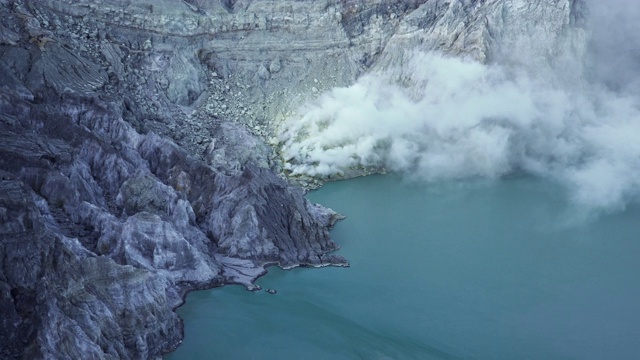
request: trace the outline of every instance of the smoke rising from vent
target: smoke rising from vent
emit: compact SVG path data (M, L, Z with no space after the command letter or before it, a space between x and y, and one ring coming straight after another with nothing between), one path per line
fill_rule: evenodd
M402 86L390 71L367 75L350 87L334 89L300 109L297 116L285 121L281 128L282 153L292 174L325 178L344 175L352 169L364 167L381 168L403 174L410 178L429 181L480 177L495 178L521 171L558 180L567 185L572 200L585 208L612 210L620 209L640 195L640 39L639 10L629 1L598 2L591 1L590 40L587 53L567 51L561 62L554 59L545 67L533 61L525 66L522 62L499 59L488 65L433 53L408 50L410 60L402 71L404 75ZM520 48L517 59L524 58Z

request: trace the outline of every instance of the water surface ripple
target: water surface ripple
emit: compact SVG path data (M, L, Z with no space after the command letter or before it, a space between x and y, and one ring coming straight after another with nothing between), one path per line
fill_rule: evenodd
M185 342L169 359L570 359L636 359L640 351L640 261L640 208L636 206L586 222L575 221L575 210L565 200L565 191L547 180L518 176L497 181L473 181L410 185L393 176L373 176L329 184L308 195L312 201L324 204L347 216L331 233L342 248L339 252L350 260L351 268L299 269L285 271L275 268L257 282L264 288L277 289L278 294L251 293L238 286L191 293L179 313L185 320Z

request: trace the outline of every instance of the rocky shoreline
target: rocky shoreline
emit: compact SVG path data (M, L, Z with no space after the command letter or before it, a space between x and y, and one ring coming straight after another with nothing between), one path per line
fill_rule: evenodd
M265 263L283 267L345 265L343 257L327 254L338 248L327 232L340 215L304 200L304 189L289 185L273 168L273 151L237 120L205 115L181 96L193 93L191 79L184 79L183 88L161 93L162 83L151 89L145 83L146 74L131 68L157 59L137 49L126 51L92 31L91 26L76 29L77 23L60 19L40 2L2 2L0 122L0 168L3 174L0 183L0 231L2 322L0 354L2 358L153 358L176 348L182 337L180 320L174 312L188 291L230 284L251 285L264 271ZM228 96L229 86L217 87L214 79L210 97Z
M252 285L268 266L348 266L346 259L333 253L339 246L330 239L329 230L341 216L304 198L305 189L284 178L278 126L302 103L333 87L350 85L363 74L402 65L402 47L422 43L423 48L489 62L498 35L495 22L478 20L505 10L498 0L476 6L473 2L409 1L280 1L122 0L107 2L91 0L0 0L0 294L0 358L83 358L112 359L155 358L178 347L183 335L181 321L174 312L188 291L230 284ZM329 179L299 179L306 188L316 186ZM557 27L567 26L572 10L557 19ZM356 176L381 169L356 169L346 177ZM553 6L575 5L578 1L558 0Z

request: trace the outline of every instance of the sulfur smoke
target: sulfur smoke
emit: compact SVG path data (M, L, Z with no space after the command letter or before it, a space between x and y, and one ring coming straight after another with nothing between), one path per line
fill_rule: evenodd
M535 53L523 54L522 49L484 64L476 61L429 51L407 50L408 61L401 69L405 80L400 86L392 70L376 72L363 77L351 87L334 89L298 110L299 115L285 122L282 127L282 153L292 174L325 178L344 175L352 169L361 167L382 168L416 179L428 181L473 178L498 178L514 172L522 172L552 178L565 184L573 201L584 208L612 210L620 209L640 196L640 37L639 8L632 1L591 1L584 51L569 49L559 58L539 64Z

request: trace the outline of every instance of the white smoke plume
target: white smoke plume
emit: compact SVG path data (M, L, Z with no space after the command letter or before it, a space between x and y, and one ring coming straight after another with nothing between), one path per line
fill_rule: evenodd
M432 53L412 51L410 63L401 70L414 86L400 86L384 73L365 76L351 87L334 89L299 110L300 116L287 120L282 127L282 153L292 174L322 177L339 176L356 167L379 167L421 180L459 179L476 177L497 178L513 172L522 171L559 180L569 188L571 197L578 205L593 209L617 210L640 196L640 34L640 7L630 1L592 1L591 6L591 40L588 53L553 68L521 68L506 60L487 65ZM579 70L579 77L565 75L568 67Z

